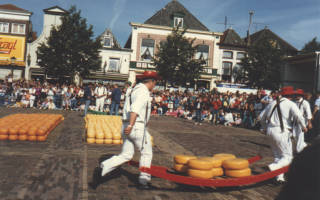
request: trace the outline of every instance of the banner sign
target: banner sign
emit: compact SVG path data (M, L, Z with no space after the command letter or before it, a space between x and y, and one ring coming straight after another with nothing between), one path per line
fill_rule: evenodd
M14 57L16 58L16 61L24 61L25 49L25 37L13 36L4 35L0 35L0 60L3 60L10 61L11 58Z

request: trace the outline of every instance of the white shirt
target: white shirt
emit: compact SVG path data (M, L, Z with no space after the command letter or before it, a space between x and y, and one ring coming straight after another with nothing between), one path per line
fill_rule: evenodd
M306 127L302 114L296 104L288 99L284 97L280 99L280 109L281 111L284 130L287 130L292 128L292 120L296 121L300 126L301 127ZM261 124L265 127L265 126L270 127L281 127L279 116L277 109L277 107L274 111L269 121L269 118L277 102L275 99L274 101L269 104L260 114L259 119L261 120Z
M151 112L151 101L150 92L148 88L142 83L140 83L134 88L131 94L131 101L130 112L133 112L137 114L138 116L136 120L136 122L145 123L145 124L149 121ZM128 103L128 99L130 105L130 98L127 98L126 102ZM127 110L126 116L130 115ZM148 106L148 110L146 110L147 108ZM146 115L147 113L147 117Z
M311 120L313 116L312 115L311 108L309 102L305 100L302 98L296 102L297 105L303 116L305 120L305 123L308 124L308 120Z
M125 100L123 110L123 120L129 120L130 116L130 96L132 91L132 87L128 87L125 95Z
M103 87L96 87L95 92L94 91L95 95L99 96L108 94L107 93L107 92L106 88L102 86ZM98 98L100 97L97 98L101 99L99 98L105 98L105 96L103 97Z

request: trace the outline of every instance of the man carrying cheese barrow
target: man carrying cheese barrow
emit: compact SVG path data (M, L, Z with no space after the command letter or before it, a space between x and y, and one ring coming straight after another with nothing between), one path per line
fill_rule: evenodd
M131 94L128 99L126 97L124 108L128 108L127 104L129 104L130 110L124 109L123 117L124 141L121 153L101 163L102 172L102 176L104 176L121 165L129 161L133 158L135 146L139 150L141 154L140 161L140 167L150 168L152 159L152 148L151 137L149 133L146 129L146 126L149 120L151 112L151 100L150 93L156 85L157 80L159 80L159 77L156 72L146 71L141 75L137 75L137 80L141 81L133 89ZM146 173L141 172L139 178L139 187L142 189L149 189L151 179L151 175Z
M304 91L301 89L297 89L295 92L295 101L297 105L303 116L306 126L310 129L312 128L312 124L311 122L312 118L312 114L310 105L308 101L304 100L303 95L304 97ZM305 142L304 135L306 133L304 133L296 122L294 122L293 131L293 135L296 141L296 148L297 152L301 152L307 145Z
M308 132L302 114L299 109L295 103L288 99L293 95L294 91L292 87L284 87L281 91L277 98L266 107L264 111L260 114L259 118L262 125L267 128L264 129L266 133L270 138L271 144L271 149L274 155L274 162L268 166L271 172L273 171L289 165L293 157L292 145L290 136L291 136L290 131L292 127L292 120L296 122L304 132ZM283 173L277 177L277 182L285 182L284 175Z

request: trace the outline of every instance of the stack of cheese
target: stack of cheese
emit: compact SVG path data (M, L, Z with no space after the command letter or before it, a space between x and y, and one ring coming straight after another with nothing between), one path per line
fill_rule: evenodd
M62 115L54 114L14 114L0 119L0 140L6 140L8 139L13 141L16 140L27 141L25 140L32 141L45 141L50 132L64 119Z
M121 139L121 135L122 123L121 118L118 116L96 115L87 115L85 119L86 123L87 137L87 142L89 143L104 144L122 144L123 140Z
M236 156L232 154L226 154L222 153L220 154L216 154L212 157L199 157L184 155L176 155L174 158L174 169L178 172L183 173L187 173L189 176L197 178L209 179L225 175L231 177L239 178L240 177L251 176L251 171L249 167L249 163L247 159L236 158Z

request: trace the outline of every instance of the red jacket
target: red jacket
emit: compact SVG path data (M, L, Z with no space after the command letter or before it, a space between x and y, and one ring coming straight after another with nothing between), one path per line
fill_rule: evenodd
M223 103L219 100L215 100L217 101L214 101L211 103L213 107L214 110L219 110L221 108L222 104Z

